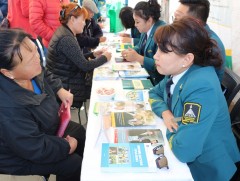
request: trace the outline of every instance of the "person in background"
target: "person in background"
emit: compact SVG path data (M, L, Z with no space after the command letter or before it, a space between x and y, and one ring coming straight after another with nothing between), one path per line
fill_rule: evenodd
M147 2L142 1L138 3L137 3L134 9L133 16L135 23L135 27L140 31L141 35L138 45L137 45L132 49L130 48L127 50L122 51L122 56L128 61L136 61L138 62L147 70L154 85L158 83L163 77L163 76L158 73L155 66L155 62L153 58L153 57L157 50L157 46L153 38L155 32L158 27L165 25L165 21L159 20L160 17L161 7L158 3L157 0L150 0Z
M6 17L8 13L8 0L0 0L0 24L2 21L2 19Z
M209 16L210 8L210 2L207 0L179 0L180 4L178 8L176 10L174 14L176 20L177 20L185 16L191 16L200 20L205 24L205 28L208 32L211 38L215 40L220 50L223 61L223 63L221 67L217 69L216 70L218 76L221 83L224 73L224 68L226 65L226 61L225 48L221 40L216 33L212 30L210 28L207 23L207 20Z
M79 181L80 177L81 165L85 142L85 129L80 125L74 122L70 121L63 137L56 136L60 120L58 114L59 106L55 96L57 94L66 106L66 103L72 105L73 95L62 88L60 79L52 79L52 86L48 84L50 77L46 80L40 64L39 56L36 45L31 40L30 35L19 29L8 29L0 30L0 115L0 128L1 132L0 137L0 173L16 175L48 175L52 174L56 175L57 181Z
M8 19L10 24L10 28L18 28L22 29L26 32L31 35L31 40L35 43L38 48L38 53L39 51L41 62L41 64L44 68L45 62L45 56L43 51L44 51L43 47L39 40L37 39L37 35L32 29L30 26L29 19L29 0L8 0Z
M83 53L89 53L99 45L99 43L104 42L106 41L106 37L103 36L103 33L101 28L93 18L94 14L98 13L99 11L94 1L90 0L84 0L82 3L84 8L87 10L88 14L88 16L85 22L85 25L82 33L76 35L78 42L80 46L83 51ZM93 74L93 70L86 72L85 85L88 90L90 90L91 90L92 84ZM90 97L90 91L89 92L87 97L86 95L86 99L89 99Z
M210 38L202 23L198 20L191 17L184 17L178 20L175 20L172 24L161 27L155 33L155 40L158 46L158 51L154 56L157 68L160 74L166 75L162 81L149 91L149 100L153 111L157 116L162 117L165 124L168 129L166 134L170 147L175 155L180 161L188 164L192 175L195 181L221 181L230 180L236 171L236 163L240 161L240 154L231 127L231 123L227 104L221 89L220 83L217 75L214 69L222 66L222 58L215 41ZM180 122L175 122L173 118L180 118Z
M125 29L131 29L131 35L125 33L121 33L118 35L122 37L122 42L125 43L132 43L132 40L134 46L138 44L141 34L135 26L135 22L133 18L133 9L130 7L124 7L120 10L119 17L121 21L121 22Z
M88 16L85 22L85 25L82 33L76 35L78 42L80 46L83 50L83 53L87 53L91 52L91 49L95 48L100 44L98 43L104 42L106 41L106 37L103 36L103 33L100 27L93 18L94 14L99 12L95 4L92 0L84 0L82 4L83 4L83 7L87 10L88 14Z
M100 9L102 9L100 8L106 4L106 0L91 0L94 2L98 9L98 13L95 13L93 17L94 18L96 22L100 22L104 21L103 17L102 17ZM80 0L80 3L83 7L83 1L85 0Z
M61 9L61 4L66 4L70 2L69 0L53 0L49 1L43 0L29 0L29 20L32 31L36 34L42 38L42 41L45 48L45 55L46 55L49 42L53 35L56 29L61 25L59 21L59 13Z
M101 50L89 53L84 55L78 43L76 38L76 34L82 33L83 29L85 25L85 21L88 15L86 9L74 3L70 3L66 5L63 5L60 14L60 21L62 25L57 29L52 38L49 45L46 68L55 75L53 76L62 79L63 87L66 89L70 89L74 96L73 103L73 107L81 107L86 98L91 91L91 90L86 89L85 80L86 72L92 70L97 67L105 63L111 59L111 53L107 52L108 51L103 52ZM92 58L92 61L87 60L88 58Z

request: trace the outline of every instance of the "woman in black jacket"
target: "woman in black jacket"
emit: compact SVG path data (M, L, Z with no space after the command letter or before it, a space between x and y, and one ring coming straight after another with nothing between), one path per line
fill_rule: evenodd
M60 20L62 24L56 31L53 36L50 42L48 50L47 63L46 67L54 74L54 76L61 79L63 84L63 87L68 90L70 89L74 96L73 103L73 107L81 107L82 103L89 97L88 93L92 91L88 89L87 90L85 78L87 72L105 63L111 59L111 53L107 52L95 51L97 52L91 52L87 54L83 54L81 49L76 38L76 34L81 33L85 24L85 20L87 16L87 10L74 3L70 3L67 5L63 5L60 15ZM91 59L90 61L87 59Z
M35 44L30 40L30 36L21 30L7 29L5 30L0 30L0 123L0 173L19 175L44 175L55 174L57 177L57 181L80 180L81 165L85 141L85 129L77 123L70 122L62 139L56 135L59 125L59 118L58 114L59 106L56 100L56 94L66 105L67 101L71 105L73 96L62 88L60 79L52 79L51 74L45 79L44 75L41 68L39 55Z

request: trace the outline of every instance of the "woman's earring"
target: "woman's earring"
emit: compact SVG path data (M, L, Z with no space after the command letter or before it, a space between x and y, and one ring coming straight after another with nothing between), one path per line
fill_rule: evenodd
M10 79L14 80L14 78L15 77L11 76Z
M185 66L186 65L182 65L183 69Z

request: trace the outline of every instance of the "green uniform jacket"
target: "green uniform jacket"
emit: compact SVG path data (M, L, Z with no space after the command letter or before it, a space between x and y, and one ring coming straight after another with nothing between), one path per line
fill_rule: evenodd
M138 44L140 39L141 34L136 27L132 28L131 29L131 36L133 39L134 46Z
M172 97L172 110L171 110L175 117L181 117L178 130L172 133L167 130L167 138L171 148L176 157L182 162L186 162L190 169L193 177L195 181L227 181L232 177L236 170L235 163L240 160L240 156L236 141L231 129L230 119L227 104L220 86L219 80L213 67L202 67L193 65L180 79L174 89ZM167 96L165 87L168 76L167 76L149 92L150 100L149 98L153 111L159 116L161 116L164 110L168 110L168 106L166 104Z
M144 62L143 66L148 72L149 73L154 84L156 84L164 77L158 73L155 66L155 61L153 58L153 57L157 51L158 48L156 43L154 41L154 34L157 28L166 24L164 21L158 20L160 21L155 22L146 43L144 51ZM144 38L146 34L147 33L142 33L138 44L134 47L135 51L139 53L140 55L140 50L143 43Z

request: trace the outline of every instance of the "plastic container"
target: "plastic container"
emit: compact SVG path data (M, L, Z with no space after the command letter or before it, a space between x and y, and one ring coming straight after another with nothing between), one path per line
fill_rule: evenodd
M119 13L122 7L121 2L119 1L115 2L117 3L113 3L110 7L108 11L108 15L110 19L110 32L115 33L122 31L124 29L122 25L121 21L119 17Z

